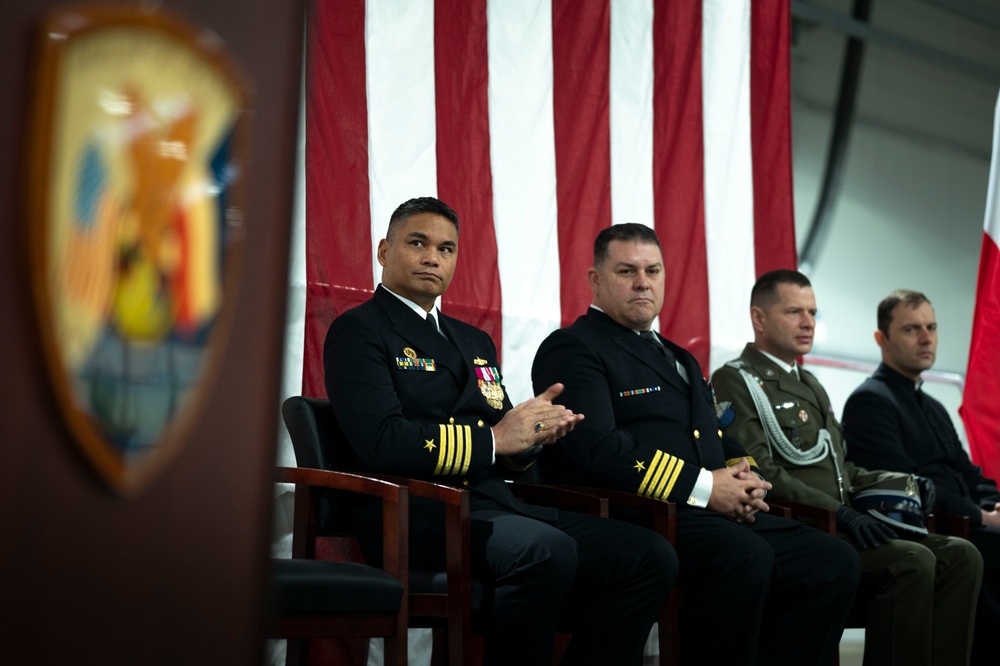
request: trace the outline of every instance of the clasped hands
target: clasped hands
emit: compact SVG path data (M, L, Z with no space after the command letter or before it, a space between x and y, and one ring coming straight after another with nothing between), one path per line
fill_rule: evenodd
M772 486L769 482L763 480L752 470L746 458L742 458L740 462L729 467L712 470L713 484L708 508L739 522L754 522L756 513L760 511L769 511L769 506L763 501Z
M537 396L519 404L505 414L493 428L496 455L515 455L534 446L552 444L569 432L585 417L581 414L576 414L564 406L551 402L565 389L562 384L556 383Z
M1000 528L1000 501L994 505L992 510L982 509L982 523L984 526Z

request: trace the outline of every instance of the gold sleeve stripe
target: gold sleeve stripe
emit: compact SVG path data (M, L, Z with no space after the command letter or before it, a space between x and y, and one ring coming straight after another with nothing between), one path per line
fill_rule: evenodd
M739 463L743 458L733 458L726 461L726 466L729 467ZM748 455L749 456L745 456L748 462L751 467L759 467L754 458Z
M468 426L448 426L455 429L456 441L455 455L451 469L451 474L458 475L464 474L467 470L469 465L469 459L471 455L471 428Z
M647 487L652 477L651 474L657 467L658 462L663 455L661 451L657 451L654 456L652 463L651 463L643 476L643 478L638 490L637 494L642 495L647 495Z
M471 463L472 451L472 437L471 426L467 425L439 424L439 435L438 460L433 475L461 475L467 473Z
M674 469L679 461L676 457L670 456L669 460L666 464L656 490L656 497L661 498L668 494L667 488L672 488L673 484L676 479L674 473Z
M442 442L442 455L444 457L442 474L447 475L453 474L453 466L456 446L454 425L447 425L446 430L447 438L445 442Z
M439 424L439 431L438 462L433 474L436 475L441 475L446 456L447 430L448 426L444 424Z
M462 466L458 473L463 475L467 473L471 464L472 452L472 430L470 425L462 426L465 436L465 442L466 442Z
M644 475L637 494L664 501L669 497L684 465L684 461L674 456L657 451L648 469Z

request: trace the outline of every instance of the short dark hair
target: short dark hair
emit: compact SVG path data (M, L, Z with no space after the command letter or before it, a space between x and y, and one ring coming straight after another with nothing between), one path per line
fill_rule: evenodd
M415 215L423 213L432 213L444 217L454 224L457 233L459 226L459 221L457 213L445 203L434 197L419 197L410 199L399 205L391 215L386 235L389 239L400 223Z
M598 267L606 261L609 255L609 246L612 241L629 242L636 242L655 245L660 250L659 240L654 230L644 225L636 223L623 223L613 225L605 228L599 233L594 242L594 266Z
M892 321L894 309L900 304L906 304L913 308L915 308L924 303L931 304L928 298L921 292L910 290L895 290L883 299L879 304L877 308L877 325L879 330L887 337L889 327Z
M777 289L780 284L792 284L803 288L811 287L811 283L807 277L799 271L788 269L775 269L760 276L752 288L750 302L752 307L765 308L778 301Z

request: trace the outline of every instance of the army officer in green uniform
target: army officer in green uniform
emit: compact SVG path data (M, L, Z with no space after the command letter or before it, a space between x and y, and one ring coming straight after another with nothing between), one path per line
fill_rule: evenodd
M870 665L968 664L977 597L982 575L982 560L974 546L961 538L926 534L920 520L918 496L932 494L933 485L921 477L894 472L865 470L845 461L846 445L826 392L816 378L797 364L797 358L811 351L815 326L815 298L808 278L796 271L778 270L763 275L752 289L750 311L755 341L747 345L740 357L717 370L712 379L726 433L742 443L773 487L768 500L779 503L782 499L836 510L838 535L858 550L863 570L857 603L867 603L864 663ZM860 508L864 498L873 496L894 512L880 511L883 520Z

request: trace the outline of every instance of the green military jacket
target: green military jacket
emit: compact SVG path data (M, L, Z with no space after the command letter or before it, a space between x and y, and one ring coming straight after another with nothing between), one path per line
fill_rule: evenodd
M845 459L846 448L841 427L833 413L827 393L813 375L799 367L800 380L780 367L748 343L740 357L718 369L712 376L712 383L727 435L739 441L755 459L761 472L774 485L769 497L776 500L783 499L835 510L845 503L849 504L852 491L907 477L896 472L869 471L854 465ZM816 445L822 428L829 432L829 452L823 459L803 465L792 462L766 438L763 422L740 369L746 370L763 389L768 408L788 441L799 451L807 451Z

